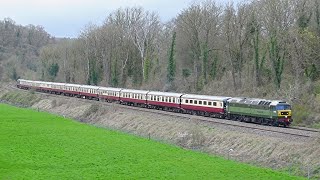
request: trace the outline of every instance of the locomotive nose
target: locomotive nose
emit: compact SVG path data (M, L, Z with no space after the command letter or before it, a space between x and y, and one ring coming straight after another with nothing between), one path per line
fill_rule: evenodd
M291 110L280 110L282 111L278 111L278 117L283 117L288 118L286 117L291 117Z

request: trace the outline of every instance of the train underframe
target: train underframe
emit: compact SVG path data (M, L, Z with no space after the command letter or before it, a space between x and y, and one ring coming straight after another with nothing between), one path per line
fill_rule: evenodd
M252 123L263 125L276 126L281 126L286 127L290 125L290 123L283 121L278 121L278 119L267 118L261 117L256 117L243 115L233 114L229 114L229 112L226 116L226 119L236 121Z

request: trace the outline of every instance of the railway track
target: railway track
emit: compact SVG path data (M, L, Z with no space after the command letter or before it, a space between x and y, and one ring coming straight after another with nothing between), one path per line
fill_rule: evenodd
M320 133L319 131L315 130L306 130L297 128L296 127L292 128L286 128L286 130L290 130L292 129L301 131L300 133L298 132L288 132L284 131L283 132L284 128L276 127L265 126L254 124L240 122L222 119L218 119L207 117L197 116L186 114L181 114L172 112L162 111L158 110L141 108L129 106L126 106L127 109L129 109L152 113L174 117L185 118L191 118L194 120L198 120L216 124L231 126L249 129L253 130L252 129L261 131L277 133L282 134L299 137L308 138L316 137L316 134L312 135L309 133L304 133L307 131L307 132ZM257 127L260 126L262 127Z
M162 115L181 118L185 118L204 122L222 125L227 126L232 126L234 127L260 131L268 133L268 132L273 133L302 138L306 138L310 139L311 138L320 137L320 131L315 129L306 128L298 127L282 128L278 127L266 126L249 123L247 123L235 121L223 119L219 119L207 117L193 115L187 114L174 113L174 112L158 110L138 107L123 105L117 103L113 103L111 104L121 107L119 108L124 108L142 112L152 113ZM73 98L73 97L57 95L53 94L36 92L38 94L39 94L66 99L64 98ZM109 105L112 103L105 102L99 101L101 102L91 100L90 102L94 102L96 104L100 104ZM10 86L11 89L13 89L21 91L25 91L18 88L14 86ZM88 100L86 99L80 99L79 97L78 101L88 102Z

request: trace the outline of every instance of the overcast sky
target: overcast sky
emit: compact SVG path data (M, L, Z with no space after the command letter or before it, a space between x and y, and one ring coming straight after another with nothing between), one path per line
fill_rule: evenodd
M158 12L163 22L169 20L178 14L192 3L197 2L201 2L201 0L1 0L0 13L0 19L2 20L7 17L11 18L18 24L26 25L31 24L43 26L47 32L56 37L76 37L84 26L90 22L97 24L101 23L106 18L108 14L121 7L142 6L144 9ZM216 2L223 3L231 1L237 2L240 0L216 0Z

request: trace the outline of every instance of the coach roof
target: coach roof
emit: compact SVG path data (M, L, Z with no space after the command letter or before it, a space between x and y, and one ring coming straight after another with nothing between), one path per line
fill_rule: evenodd
M75 84L65 84L65 86L72 87L81 87L83 85Z
M118 88L108 87L100 87L99 90L112 91L117 91L117 92L122 90L122 88Z
M216 96L201 95L193 94L185 94L184 96L183 94L181 98L196 99L206 100L221 101L227 100L231 98L232 97Z
M142 94L146 94L150 91L143 90L139 90L129 89L123 89L122 88L121 93L135 93Z
M182 93L165 92L155 91L151 91L147 94L149 95L162 96L178 97L182 96L184 94Z
M86 85L81 85L81 88L92 89L98 89L100 88L96 86Z

